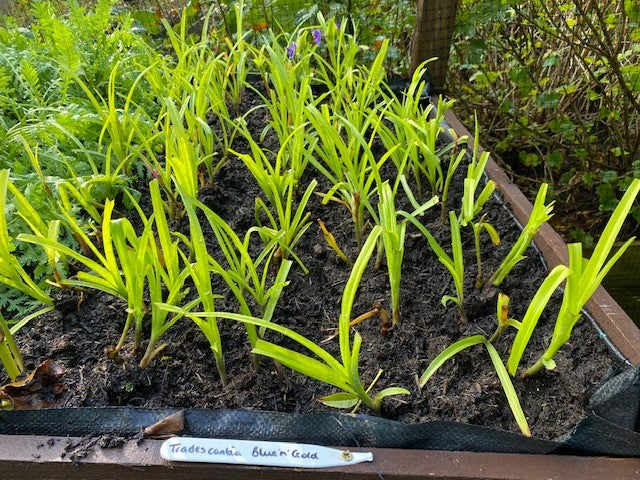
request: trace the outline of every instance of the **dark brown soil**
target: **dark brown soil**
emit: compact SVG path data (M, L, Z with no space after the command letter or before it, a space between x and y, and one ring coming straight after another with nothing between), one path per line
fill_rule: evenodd
M66 368L64 396L59 406L103 406L190 407L307 412L328 410L314 399L333 392L333 388L286 369L286 382L277 375L273 363L264 357L258 368L254 367L243 325L220 320L229 385L222 388L210 349L194 322L182 320L164 336L168 346L144 371L126 347L120 364L107 357L104 350L118 341L126 316L124 303L102 293L85 294L60 292L57 310L32 322L17 337L29 369L46 359L54 359ZM415 382L431 360L448 345L462 337L480 333L490 336L495 327L495 291L483 295L474 288L476 269L471 231L463 229L466 272L466 311L470 324L462 325L455 306L443 307L439 301L444 294L454 294L452 278L415 228L408 228L402 282L401 324L383 336L378 316L354 327L362 335L361 376L365 383L371 382L380 367L384 371L373 391L392 386L404 386L412 395L385 400L383 416L412 424L440 418L518 431L494 369L483 345L463 352L445 364L422 391ZM320 197L313 196L310 206L312 225L295 249L310 272L306 276L295 263L273 320L300 332L317 343L333 333L337 325L342 291L350 273L350 267L339 260L325 242L315 220L322 219L349 257L356 257L350 214L337 202L322 206ZM571 341L556 355L557 369L526 380L513 380L535 437L552 438L569 430L584 416L589 394L617 361L588 320L583 319L576 328ZM201 190L201 200L225 219L240 234L253 225L253 204L259 189L239 160L231 160L219 173L213 186ZM530 249L526 260L520 263L499 289L511 297L511 316L520 319L546 272L535 250ZM495 198L486 208L489 221L501 234L502 244L494 248L485 236L483 240L485 271L492 273L520 233L511 215ZM353 312L354 318L380 304L389 309L389 289L385 264L377 271L370 265L363 278ZM528 365L547 346L560 299L557 293L543 316L522 361ZM448 230L440 224L438 208L427 214L427 227L449 251ZM496 345L505 360L512 334L505 334ZM257 112L249 123L259 133L265 115ZM235 302L227 298L217 303L217 310L236 309ZM293 348L297 346L269 331L266 338ZM450 205L458 208L460 186L455 185ZM337 339L323 345L326 349L337 355ZM319 178L319 193L328 186ZM186 232L184 223L174 226ZM310 166L305 180L312 178ZM220 282L220 293L226 293Z

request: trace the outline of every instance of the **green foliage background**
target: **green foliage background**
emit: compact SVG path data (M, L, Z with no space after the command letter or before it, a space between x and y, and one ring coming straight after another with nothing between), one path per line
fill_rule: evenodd
M458 106L471 122L473 114L477 113L483 133L482 142L499 156L524 186L544 181L552 183L555 198L560 202L559 220L563 211L570 216L567 223L573 223L574 236L582 236L580 230L596 230L616 205L621 192L627 187L633 177L640 177L640 4L634 0L519 0L463 0L459 8L456 34L452 49L449 92L461 101ZM640 221L640 207L636 206L632 213L636 221Z

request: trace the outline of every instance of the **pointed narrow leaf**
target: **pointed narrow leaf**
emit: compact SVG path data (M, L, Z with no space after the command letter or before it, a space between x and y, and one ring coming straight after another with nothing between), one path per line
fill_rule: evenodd
M521 326L513 342L511 353L508 360L508 370L511 375L515 375L523 353L537 324L539 317L546 306L552 294L567 277L571 272L569 268L563 265L557 265L550 273L539 288L532 300L523 318Z
M518 425L525 436L531 436L531 432L517 395L507 371L497 351L494 346L487 342L484 342L492 361L501 383L511 409Z
M343 392L325 396L318 399L323 404L334 408L347 409L353 408L358 402L358 397L354 394Z
M300 373L309 377L342 389L348 392L353 390L340 370L334 370L326 364L308 356L266 341L259 339L256 342L252 352L256 354L267 356Z
M461 351L472 346L480 344L486 341L484 336L480 335L473 336L464 338L452 344L440 353L430 364L419 379L419 385L422 389L424 386L434 373L449 359Z
M349 334L352 308L359 285L363 274L367 266L372 253L376 246L377 239L383 229L379 226L375 226L370 233L361 250L355 262L350 276L345 286L341 304L341 312L339 322L339 338L341 357L345 368L349 371L351 365L350 338Z
M384 398L391 396L400 395L410 395L411 392L408 389L400 387L390 387L384 389L377 394L375 400L376 403L380 402Z

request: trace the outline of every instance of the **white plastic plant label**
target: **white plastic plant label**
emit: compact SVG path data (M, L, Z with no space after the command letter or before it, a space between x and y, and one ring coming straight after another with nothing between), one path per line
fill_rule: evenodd
M165 460L187 462L224 463L228 464L306 468L319 468L349 465L373 460L373 454L369 452L354 452L315 445L294 443L219 439L194 438L188 437L174 437L164 442L161 447L161 455Z

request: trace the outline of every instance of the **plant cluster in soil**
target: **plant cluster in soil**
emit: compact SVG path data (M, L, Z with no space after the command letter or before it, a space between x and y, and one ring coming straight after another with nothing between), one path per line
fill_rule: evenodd
M208 342L191 320L181 319L162 340L169 344L147 368L140 369L136 355L125 347L118 362L105 353L119 339L126 316L125 303L103 293L59 291L54 311L37 319L21 330L17 339L28 369L50 358L64 367L63 388L57 407L122 406L266 410L284 412L313 412L330 410L315 399L333 392L331 387L278 366L263 357L256 368L243 325L220 319L229 384L222 388ZM496 325L496 289L475 290L475 252L471 230L463 228L465 272L465 310L470 323L462 324L455 305L442 306L441 296L454 293L453 280L417 229L408 227L402 273L400 323L384 335L377 315L354 327L363 337L360 365L363 383L369 384L380 368L384 371L372 392L395 385L410 389L411 395L385 399L382 416L407 423L446 419L518 432L518 429L486 350L482 345L463 351L445 364L421 391L416 380L436 354L461 337L480 333L490 337ZM321 196L313 196L308 206L313 224L295 249L310 273L306 274L294 263L273 320L319 342L335 333L343 288L352 270L327 246L316 220L321 218L348 256L357 257L351 218L346 208L334 202L323 205ZM589 394L620 361L606 346L588 319L580 320L571 339L556 356L557 368L525 380L517 378L513 381L534 436L551 439L569 430L586 414ZM254 199L262 193L240 160L232 158L221 169L211 185L200 190L199 199L223 218L240 235L254 224ZM548 272L536 251L530 246L526 257L505 280L499 289L511 297L510 316L521 320L530 300ZM483 262L486 273L493 273L521 232L509 211L494 196L485 207L488 221L499 231L503 243L496 247L483 237ZM389 286L385 264L375 271L371 262L363 277L352 314L354 318L380 305L389 311ZM561 299L557 291L542 317L523 358L523 366L531 363L547 346ZM450 250L449 226L441 224L438 206L427 213L425 224L446 250ZM459 209L464 169L461 165L453 183L449 207ZM256 139L268 121L263 110L255 110L247 120ZM237 307L221 281L218 292L227 296L215 305L218 311L236 311ZM275 332L267 332L267 340L293 348L300 348ZM495 345L506 359L512 334L504 334ZM174 223L171 228L188 234L187 219ZM248 110L257 100L257 96L247 92L243 105ZM322 345L336 356L338 352L337 338ZM148 206L146 180L136 184ZM317 174L320 193L331 187ZM209 234L209 252L216 252L215 237ZM233 148L248 151L247 146L239 139ZM303 180L310 181L315 172L309 167Z

